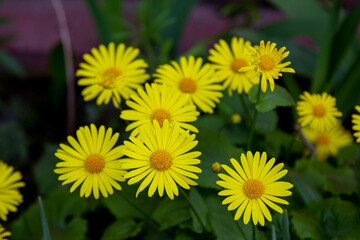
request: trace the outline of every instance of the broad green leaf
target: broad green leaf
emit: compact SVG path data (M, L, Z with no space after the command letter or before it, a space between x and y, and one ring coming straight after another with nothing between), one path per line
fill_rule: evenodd
M297 235L301 239L325 239L325 237L321 226L319 221L310 213L306 212L299 210L301 211L292 211L291 213L292 217L291 221Z
M288 174L291 180L290 182L294 185L294 191L296 190L300 195L305 203L307 204L314 201L318 201L322 199L322 198L318 191L313 187L311 183L310 183L303 177L299 174L293 171L289 171Z
M189 192L189 198L200 217L202 222L208 230L210 230L210 226L209 225L207 215L208 217L208 210L203 198L201 196L196 188L191 188ZM202 227L198 220L193 211L191 211L191 215L193 222L193 227L194 231L199 233L203 232L203 231Z
M137 236L142 230L142 223L136 223L134 220L130 219L122 219L116 221L107 228L103 234L102 238L100 239L105 240L117 240L126 239Z
M272 131L277 127L278 117L276 111L272 110L270 111L264 112L260 112L258 115L256 122L255 128L258 133L264 134L268 133Z
M21 65L20 64L16 59L6 52L2 50L0 50L0 66L12 74L20 78L23 77L25 77L25 72Z

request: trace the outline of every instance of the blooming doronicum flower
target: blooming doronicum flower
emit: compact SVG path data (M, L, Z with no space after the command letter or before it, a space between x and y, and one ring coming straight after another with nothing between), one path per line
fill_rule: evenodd
M139 55L139 49L131 47L126 48L125 44L119 44L115 49L115 45L112 41L108 46L100 45L98 49L94 48L91 49L91 55L87 53L82 56L86 63L80 63L80 68L76 73L76 77L81 77L78 82L78 85L87 87L82 92L85 101L89 101L97 97L96 103L99 105L103 103L108 104L111 99L115 107L119 107L119 103L121 102L121 98L128 99L131 94L147 80L149 76L146 72L147 64L144 60L135 58Z
M0 162L0 219L6 222L9 211L13 212L17 212L17 206L23 202L23 198L19 190L20 187L24 187L25 183L21 181L22 177L21 173L18 171L14 172L14 168L1 161Z
M340 149L352 143L352 136L350 132L344 129L339 121L335 125L328 130L321 131L307 127L302 130L305 136L310 142L314 144L317 157L320 160L326 160L330 156L336 156L339 150Z
M289 51L285 52L286 48L287 47L283 47L278 50L276 47L276 43L272 43L269 41L265 44L263 40L260 43L259 47L247 47L252 58L251 61L251 65L239 69L240 72L245 72L249 71L249 78L258 80L261 74L261 90L266 93L267 87L267 80L270 85L270 90L273 91L275 86L274 79L278 79L282 74L284 72L295 73L294 68L286 67L292 63L289 61L284 63L280 63L289 55Z
M7 240L7 237L11 236L11 233L10 232L5 230L5 229L1 224L0 226L0 240Z
M353 127L352 127L355 132L354 135L355 139L356 137L356 142L359 143L360 143L360 115L358 114L352 114L352 119ZM355 106L355 110L356 109L359 114L360 112L360 106Z
M236 221L244 214L243 220L244 224L248 223L251 216L253 222L255 225L259 222L262 226L266 223L264 217L269 221L272 221L272 217L268 208L269 207L280 213L284 211L275 203L290 204L285 200L278 197L290 196L292 193L288 190L294 186L290 183L277 180L284 176L289 171L285 170L281 170L285 164L280 163L273 167L276 158L272 158L267 162L267 155L265 152L260 155L259 151L253 155L249 150L246 155L242 154L240 158L241 164L232 157L230 160L235 170L223 164L221 166L229 175L219 173L218 175L221 180L216 182L219 185L226 189L219 192L219 196L227 196L222 203L224 205L230 203L227 210L231 211L237 209L234 218Z
M151 84L153 85L145 84L145 91L139 87L138 94L131 95L131 100L127 100L126 103L132 110L123 110L121 113L120 118L132 121L136 121L126 126L126 131L133 130L132 135L138 135L138 127L146 123L151 123L154 119L158 121L159 125L162 127L164 119L167 119L172 126L177 121L182 129L189 130L197 133L199 131L193 126L187 123L190 122L194 122L199 114L196 110L196 105L187 105L188 99L174 89L164 85Z
M251 57L248 52L247 47L251 47L251 43L248 41L246 41L242 38L233 37L231 41L231 49L229 46L222 38L219 42L214 45L214 48L209 50L209 54L208 59L212 62L215 69L219 77L224 81L223 86L228 89L229 96L235 90L240 94L243 92L248 93L250 89L254 83L258 83L258 78L252 79L254 80L249 79L249 72L239 72L240 69L251 64Z
M205 64L202 66L203 61L202 58L196 58L192 56L187 58L183 56L180 59L180 64L174 61L170 62L173 65L167 64L162 65L156 69L156 73L154 75L156 82L169 86L176 89L185 97L189 97L189 102L199 107L204 113L213 113L213 109L220 100L219 99L223 96L222 92L223 88L220 84L221 80L215 73L214 68L209 64Z
M304 93L299 96L301 100L297 102L296 110L299 116L298 120L302 128L308 125L313 129L319 131L329 130L333 126L337 123L337 117L341 117L342 113L336 108L336 99L330 95L326 93L318 94L311 94L305 91Z
M140 138L130 137L130 141L124 141L124 145L128 148L123 150L124 155L128 156L130 159L124 159L123 169L131 169L125 176L130 186L142 180L135 197L149 185L148 196L151 197L157 189L160 197L165 191L170 199L174 199L174 195L178 196L179 193L177 184L186 189L198 184L189 178L198 179L198 177L195 173L201 173L201 169L195 166L201 162L198 158L201 154L199 151L188 152L196 146L198 142L194 141L195 134L190 135L187 131L181 131L179 124L175 123L173 127L171 127L168 120L164 120L163 127L154 119L152 124L146 124L141 127L139 133Z
M101 126L98 131L94 124L90 124L90 128L87 126L79 128L76 133L78 141L71 136L67 138L70 145L60 144L60 147L54 155L63 161L56 164L55 173L60 174L59 179L63 185L73 182L70 192L73 192L77 187L81 185L80 192L80 196L89 197L92 192L95 198L99 199L99 189L104 197L113 194L113 188L121 191L121 186L115 180L120 181L124 181L124 176L126 172L121 168L121 164L119 159L122 155L122 146L114 147L119 137L118 133L113 134L112 128L108 128L105 132L105 127Z

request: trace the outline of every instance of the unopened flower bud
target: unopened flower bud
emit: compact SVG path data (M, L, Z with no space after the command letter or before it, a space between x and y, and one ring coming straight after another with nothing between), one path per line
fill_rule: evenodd
M217 162L216 162L212 164L211 167L212 171L215 173L220 173L222 169L221 164Z
M242 118L241 118L240 114L236 113L235 113L231 115L231 123L236 124L240 123Z

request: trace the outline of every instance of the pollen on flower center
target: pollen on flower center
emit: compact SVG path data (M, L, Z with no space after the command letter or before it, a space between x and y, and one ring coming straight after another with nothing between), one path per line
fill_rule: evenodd
M162 109L157 109L159 110L154 111L152 115L152 119L153 119L157 120L160 126L162 127L163 125L163 123L165 119L170 120L170 114L166 111Z
M116 81L117 77L121 74L119 70L115 68L109 68L102 74L103 84L104 88L113 88Z
M97 173L101 172L104 167L105 164L104 159L101 155L97 154L93 154L89 156L88 156L85 161L85 167L88 172L93 173Z
M239 73L239 70L243 67L247 66L248 65L244 59L236 59L232 62L231 67L232 70L234 71L232 72Z
M324 116L325 116L326 112L326 108L321 104L318 104L314 106L313 109L313 115L317 117L321 117L320 118Z
M246 181L246 182L244 186L244 192L247 197L252 198L258 198L263 194L264 190L263 184L258 180L254 179L253 179Z
M275 64L274 59L271 57L267 55L265 55L261 57L260 62L259 64L263 71L264 70L272 70L274 68Z
M181 80L179 84L179 87L182 92L189 93L194 93L196 91L197 87L196 83L193 79L189 78L185 78Z
M155 152L154 152L150 159L151 167L159 171L163 171L169 169L171 165L172 161L172 159L169 153L163 150L159 150Z
M328 135L324 134L319 134L316 138L316 143L322 145L328 145L330 143L330 139L329 139Z

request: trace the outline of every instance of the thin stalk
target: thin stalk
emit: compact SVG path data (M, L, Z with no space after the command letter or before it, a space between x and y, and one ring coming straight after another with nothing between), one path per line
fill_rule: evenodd
M186 192L181 188L180 189L180 190L189 204L190 207L194 213L197 219L200 223L203 229L206 230L204 223L202 222L200 217L198 213L190 200L190 199Z
M255 240L256 240L256 233L255 229L255 225L252 221L252 239Z
M245 112L246 118L248 122L251 121L251 116L248 108L244 99L243 93L241 94L239 94L240 99L242 106L243 107Z
M250 135L248 140L247 149L250 150L251 146L254 133L256 122L258 114L258 112L256 108L256 106L254 109L255 112L252 120L251 126ZM259 85L257 96L257 100L255 106L260 102L258 101L260 101L261 89Z
M244 239L245 240L247 240L247 238L244 232L243 231L242 227L240 225L238 220L234 221L236 222L236 225L241 234ZM233 215L234 217L234 212Z

